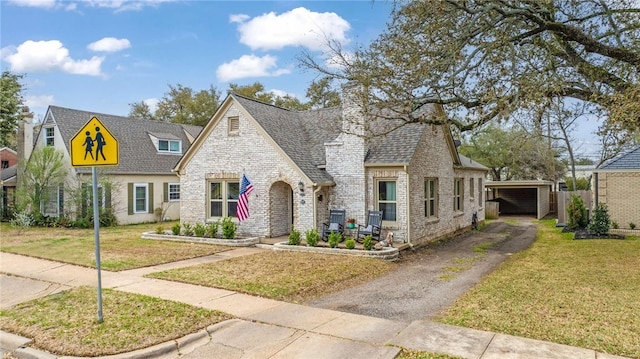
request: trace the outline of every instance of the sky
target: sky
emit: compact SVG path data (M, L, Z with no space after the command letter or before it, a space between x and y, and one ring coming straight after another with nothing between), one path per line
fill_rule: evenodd
M94 112L125 116L129 113L131 103L145 101L152 109L172 85L180 84L195 91L206 90L213 86L225 95L230 83L245 85L261 82L266 90L281 95L290 94L306 102L305 91L318 74L300 67L295 57L308 50L322 62L327 39L338 42L346 49L369 44L385 29L392 6L391 1L232 1L116 0L0 0L0 68L24 75L24 100L37 119L43 118L49 104Z

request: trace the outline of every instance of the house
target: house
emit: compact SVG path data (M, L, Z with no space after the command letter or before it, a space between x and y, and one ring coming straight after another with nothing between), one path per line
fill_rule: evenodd
M248 236L275 237L288 234L293 226L303 232L312 228L319 228L327 220L330 209L345 209L347 217L354 217L359 224L365 224L368 210L383 210L383 234L388 231L394 232L395 240L416 245L452 234L470 227L474 211L483 221L484 183L487 168L459 154L448 127L437 125L409 124L392 131L384 136L368 138L359 108L345 96L342 107L303 111L288 110L234 94L230 94L174 169L180 175L181 197L181 221L193 223L212 222L228 216L235 217L240 179L244 173L252 181L254 189L249 197L249 218L239 223L238 234Z
M34 148L45 146L52 146L64 153L64 161L69 170L69 176L65 184L53 189L48 203L43 206L44 215L54 216L78 214L83 215L91 210L91 167L72 167L69 149L70 141L87 122L95 116L119 142L119 161L117 166L109 167L99 167L99 175L98 202L100 207L111 209L119 224L128 224L155 221L158 216L174 219L179 218L180 185L179 179L172 169L203 128L195 126L137 119L53 106L49 106L40 129L35 139Z
M17 152L12 149L7 147L0 148L0 219L5 219L10 217L13 205L14 205L14 196L16 184L17 160Z
M620 228L630 228L630 223L634 223L636 227L640 225L640 146L637 147L602 164L594 170L593 180L593 192L595 204L603 203L607 205L611 221L619 224Z

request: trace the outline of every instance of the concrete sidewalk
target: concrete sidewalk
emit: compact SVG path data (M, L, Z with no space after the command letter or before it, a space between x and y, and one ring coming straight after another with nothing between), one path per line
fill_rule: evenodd
M401 347L436 353L444 353L465 358L623 358L581 348L424 321L407 323L310 307L251 296L231 291L141 277L146 273L254 253L263 249L242 248L211 256L146 268L121 272L102 272L102 287L182 302L204 308L224 311L239 318L214 325L180 339L130 353L112 356L108 358L321 358L395 358ZM98 272L94 269L0 252L0 271L11 275L0 275L0 309L69 288L82 285L96 286ZM28 347L29 339L0 331L0 354L11 351L19 357L48 359L58 357Z

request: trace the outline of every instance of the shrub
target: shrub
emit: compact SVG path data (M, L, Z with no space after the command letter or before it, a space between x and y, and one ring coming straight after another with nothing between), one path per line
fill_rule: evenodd
M363 248L366 250L371 250L373 247L373 240L371 235L368 235L363 238Z
M318 232L315 228L313 228L305 232L305 239L308 246L310 246L315 247L317 244L320 236Z
M222 221L221 229L223 237L223 238L228 239L234 239L237 229L237 225L236 225L231 217L225 217Z
M181 229L181 224L179 223L177 223L171 227L172 234L175 235L180 235Z
M350 238L345 241L345 247L348 249L354 249L355 247L355 240Z
M33 223L33 217L29 213L25 211L20 211L22 212L15 212L13 217L10 222L12 226L17 227L25 228L29 228Z
M291 233L290 233L288 238L289 238L288 244L291 245L299 245L301 240L301 232L292 227Z
M188 236L193 236L194 234L193 226L189 223L185 222L182 227L183 227L183 235Z
M158 234L164 234L164 227L161 225L160 225L156 227L156 229L155 233Z
M604 203L599 203L595 209L592 217L587 227L588 233L598 235L606 234L609 232L610 220L607 207Z
M206 230L206 236L210 238L215 238L218 236L219 222L216 221L216 222L208 224Z
M336 232L332 231L329 236L328 239L329 246L332 248L336 248L338 245L342 240L342 235L338 232Z
M206 227L201 223L196 223L194 227L193 228L194 233L196 237L204 237L206 232Z
M567 209L568 212L569 226L570 229L585 228L587 224L587 213L585 205L581 197L577 195L572 195L572 199Z
M73 222L73 227L78 228L85 229L93 227L93 222L88 219L89 218L79 218Z
M632 222L631 222L629 224L629 228L633 230L634 228L635 230L636 224Z
M619 226L618 222L614 221L612 221L611 224L611 228L616 229L620 228L619 227Z

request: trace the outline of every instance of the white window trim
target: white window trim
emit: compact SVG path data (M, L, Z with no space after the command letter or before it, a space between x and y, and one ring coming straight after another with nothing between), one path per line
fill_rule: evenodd
M393 226L397 225L398 221L398 178L376 178L375 181L375 208L380 211L380 203L395 203L396 215L396 219L391 221L383 219L382 223L383 227L386 226ZM395 192L396 191L395 195L396 199L392 201L388 200L382 201L379 200L379 182L396 182ZM384 212L383 217L384 219Z
M469 202L474 202L475 200L475 178L471 177L469 180Z
M98 195L101 202L101 204L98 208L106 209L106 193L105 186L99 182L98 187ZM88 183L86 187L86 188L88 192L87 194L88 208L93 208L93 202L92 198L93 194L93 187L92 183Z
M158 140L158 152L162 153L181 154L182 152L182 148L181 141L179 140L159 139ZM161 142L166 140L167 144L167 150L164 150L160 149L160 142ZM178 144L178 150L174 151L171 150L171 143L175 143L177 142Z
M46 188L46 191L54 192L55 188L55 193L54 198L49 198L47 202L41 202L40 207L40 211L43 215L51 217L60 217L60 186L52 186ZM47 212L47 205L54 202L55 199L55 212ZM46 194L48 195L52 193Z
M167 188L167 194L169 202L176 202L180 201L180 183L168 183ZM176 199L172 199L171 196L172 193L171 188L173 186L178 186L178 190L177 192L178 198Z
M240 184L240 179L220 179L218 180L211 180L207 181L206 193L207 199L207 219L218 219L228 217L232 217L235 221L236 217L236 213L228 214L228 202L236 202L237 204L237 199L233 200L228 198L228 185L231 183L235 183ZM222 199L215 201L222 203L222 216L211 216L211 205L212 199L210 198L211 192L211 183L220 183L221 185L222 191L221 195Z
M438 178L433 177L425 178L425 214L425 218L434 219L438 218L439 210L438 206L439 198L438 192L439 192ZM429 203L433 198L434 204L434 213L429 213L429 207L430 209ZM429 184L430 180L434 182L434 193L432 194L430 191ZM433 197L429 196L433 195Z
M133 203L134 211L132 211L136 214L144 213L148 213L148 204L149 188L148 183L134 183L133 188ZM145 188L144 209L142 210L138 209L137 202L138 198L137 197L137 188L139 188L141 187Z
M55 146L55 128L53 127L45 127L45 145L50 146ZM48 134L49 130L51 130L52 134L50 135ZM49 144L49 139L51 139L51 144Z
M456 177L455 179L454 177L453 199L453 208L454 212L463 212L464 210L464 178L462 178ZM460 190L458 194L458 191L458 183L460 183ZM457 208L458 202L460 206L460 208ZM456 199L459 198L459 201Z

